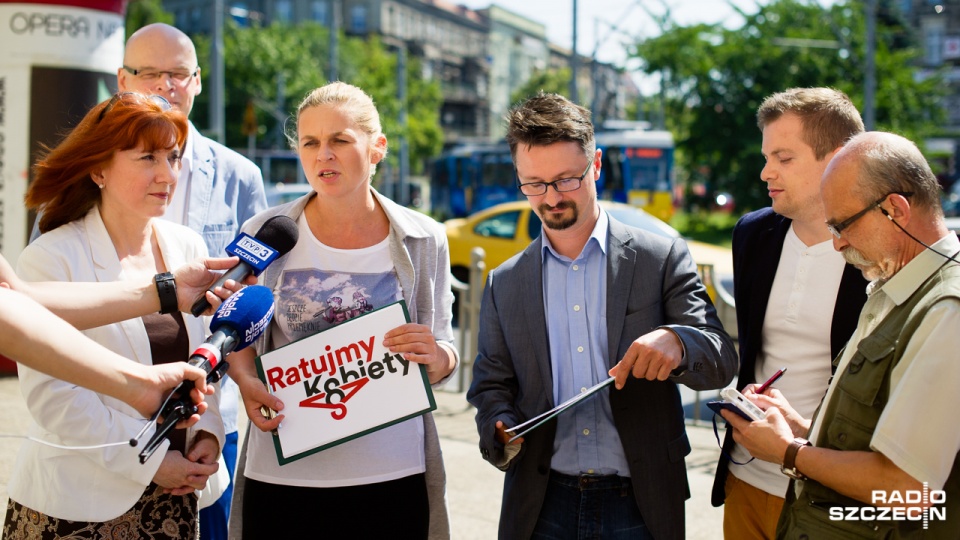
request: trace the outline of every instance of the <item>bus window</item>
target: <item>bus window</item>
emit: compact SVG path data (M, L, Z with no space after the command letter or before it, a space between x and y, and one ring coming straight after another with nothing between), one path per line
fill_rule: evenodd
M503 154L484 154L482 157L482 165L480 181L479 185L485 187L500 187L511 186L513 183L513 170L512 163L508 159L505 163Z
M665 159L656 160L652 159L633 159L630 163L633 189L664 191L669 190L669 184L667 176L667 168Z
M620 148L610 148L603 149L601 161L601 177L602 185L598 188L607 195L605 198L611 198L615 192L622 192L624 189L622 166L622 156Z
M469 179L472 174L472 168L467 158L454 158L453 162L455 169L455 173L451 186L457 189L463 189L465 186L471 184Z

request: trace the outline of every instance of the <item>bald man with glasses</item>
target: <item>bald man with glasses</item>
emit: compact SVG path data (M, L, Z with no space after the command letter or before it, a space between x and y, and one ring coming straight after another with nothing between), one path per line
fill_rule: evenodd
M776 389L757 396L749 387L743 393L768 412L764 421L749 422L724 411L723 415L734 429L734 439L758 459L777 464L784 474L792 478L777 528L777 538L957 538L957 517L960 513L960 430L955 411L960 407L960 362L956 362L960 341L960 266L955 259L960 251L960 240L945 227L938 183L918 148L905 138L890 133L870 132L854 136L834 157L824 172L821 188L825 216L836 249L869 280L868 297L852 337L834 363L838 368L813 419L802 417Z
M237 235L244 222L267 207L262 175L258 167L242 155L202 135L191 123L184 149L179 180L164 218L187 226L201 234L211 256L223 256L226 247ZM194 45L188 36L174 27L159 22L141 28L132 34L126 44L123 62L117 73L119 89L161 96L189 117L196 97L202 90L201 72ZM238 394L236 383L225 377L222 384L221 410L227 436L223 453L232 484L212 507L202 509L200 515L200 531L203 538L226 540L237 451L237 414Z

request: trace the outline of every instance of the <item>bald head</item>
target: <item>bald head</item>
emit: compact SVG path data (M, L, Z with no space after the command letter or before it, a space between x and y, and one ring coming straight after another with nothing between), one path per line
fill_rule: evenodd
M142 27L132 34L126 43L122 68L118 70L118 85L121 91L135 91L140 93L161 95L187 115L191 112L194 100L201 90L201 86L198 61L194 45L187 35L175 27L160 22Z
M868 280L887 281L924 249L924 244L931 245L948 234L939 203L939 185L921 152L911 141L894 134L878 132L866 132L852 138L833 158L822 175L821 192L826 219L835 231L834 247L841 252L846 260L860 269Z
M855 136L836 154L823 178L823 182L831 181L830 170L839 167L856 167L857 173L851 187L851 194L863 202L873 201L891 193L912 193L910 200L911 206L931 213L935 216L941 215L939 183L921 152L913 142L896 134L881 132L866 132Z

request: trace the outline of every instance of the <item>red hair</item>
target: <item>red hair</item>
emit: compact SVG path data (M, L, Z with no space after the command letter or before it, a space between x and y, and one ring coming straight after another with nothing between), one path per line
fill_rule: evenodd
M125 92L93 107L59 145L47 151L33 166L33 178L25 197L26 206L31 209L42 208L39 231L46 232L85 216L93 206L100 201L101 195L91 176L95 172L107 166L116 152L141 147L148 152L171 148L171 142L182 149L189 129L186 116L176 108L164 107L160 100L155 101L137 93Z

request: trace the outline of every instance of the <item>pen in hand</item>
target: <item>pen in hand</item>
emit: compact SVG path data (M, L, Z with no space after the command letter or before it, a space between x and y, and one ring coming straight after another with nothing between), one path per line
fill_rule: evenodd
M757 394L761 394L764 392L782 376L786 372L787 368L781 368L775 373L765 382L763 384L756 388L755 393Z

